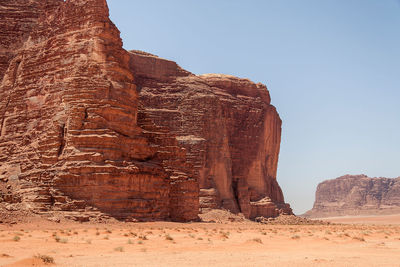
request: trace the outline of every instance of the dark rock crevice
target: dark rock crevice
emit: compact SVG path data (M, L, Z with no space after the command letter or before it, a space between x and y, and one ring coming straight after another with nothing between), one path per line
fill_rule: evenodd
M57 154L58 158L59 157L63 154L66 143L66 141L67 129L65 124L63 124L60 126L59 133L59 144L60 144Z

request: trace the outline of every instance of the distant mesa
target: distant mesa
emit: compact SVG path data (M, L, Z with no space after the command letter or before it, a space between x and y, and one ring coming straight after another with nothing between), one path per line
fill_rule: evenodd
M351 215L379 215L400 214L400 177L396 178L371 178L364 175L346 175L335 179L324 181L318 185L316 192L316 197L314 205L312 209L304 214L303 216L316 218L321 217L327 217Z

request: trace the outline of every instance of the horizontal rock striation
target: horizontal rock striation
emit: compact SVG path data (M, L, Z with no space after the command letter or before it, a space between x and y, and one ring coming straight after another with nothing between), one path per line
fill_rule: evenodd
M58 6L58 4L63 0L49 0L37 1L15 0L2 0L0 4L0 72L0 81L7 69L11 60L15 55L16 51L21 48L29 36L32 30L36 27L39 16L44 12Z
M198 76L182 69L174 62L139 51L131 51L130 67L135 76L141 103L138 114L143 114L159 126L166 127L175 135L180 145L186 148L189 162L193 164L195 173L200 185L200 198L201 208L225 208L235 213L241 212L247 217L254 218L260 216L271 217L283 213L291 213L289 206L285 204L282 192L276 180L276 176L281 134L281 121L275 108L270 103L269 92L264 85L227 75L210 74Z
M170 158L178 158L185 163L185 152L176 146L175 138L165 138L155 129L150 133L145 133L137 124L137 113L138 97L133 75L129 69L130 55L123 49L118 30L108 17L108 8L105 0L71 0L54 2L57 8L45 9L26 41L11 60L0 88L1 100L0 108L1 114L0 160L3 177L14 177L14 192L18 192L23 203L37 211L58 210L98 210L119 219L160 220L192 220L198 217L198 190L193 189L188 193L181 189L187 187L198 188L197 181L184 171L190 167L181 167L181 172L177 176L174 167L165 168L162 154L167 153ZM147 134L156 139L150 144Z
M317 186L316 197L313 209L304 214L305 216L312 217L326 217L333 216L356 215L394 214L400 212L400 177L395 179L387 178L370 178L364 175L346 175L335 179L324 181Z
M281 121L275 108L271 105L268 90L264 85L231 76L212 74L197 76L179 67L176 63L139 51L129 52L123 49L119 31L109 18L107 3L103 0L5 0L0 2L0 173L0 206L10 210L22 209L52 216L54 212L82 221L101 216L110 216L123 220L164 220L189 221L198 219L199 209L225 208L235 213L242 212L247 218L272 217L291 211L276 180L276 175L281 135Z

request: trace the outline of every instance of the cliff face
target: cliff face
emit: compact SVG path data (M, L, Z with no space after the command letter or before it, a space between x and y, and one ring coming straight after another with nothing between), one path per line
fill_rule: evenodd
M39 16L46 10L50 10L58 5L63 0L49 0L37 1L15 0L2 0L0 4L0 60L0 81L7 69L11 60L15 55L16 51L23 45L31 33L32 29L36 27Z
M400 177L395 179L383 178L370 178L364 175L347 175L335 179L322 182L318 185L316 193L316 199L312 210L309 211L304 215L312 217L342 216L343 215L364 215L383 214L400 213Z
M164 169L161 152L165 144L157 141L151 145L137 122L138 97L133 75L129 70L129 54L123 49L118 30L108 18L108 9L105 0L53 1L55 6L42 8L43 15L33 21L35 25L26 41L10 60L0 88L0 112L1 116L0 159L3 178L9 182L12 189L7 194L20 201L36 211L55 210L88 210L88 205L120 219L168 219L187 220L196 219L198 207L198 186L189 173L181 172L179 176L170 176L174 168ZM176 142L173 137L168 146L170 156L185 161L184 151L176 146ZM186 200L186 191L175 192L177 187L191 187L190 201ZM20 5L10 12L15 14L30 7ZM185 202L186 210L180 212L181 201ZM2 44L4 50L10 49L9 43ZM43 1L32 1L39 6Z
M139 111L139 117L151 118L155 124L169 128L175 135L180 145L186 148L189 161L194 167L195 174L198 178L200 189L200 200L201 208L225 208L233 212L241 212L247 217L254 218L258 216L276 216L280 213L291 213L289 206L285 204L282 192L276 180L277 167L281 134L281 121L275 108L271 104L268 89L263 84L255 84L248 80L226 75L212 74L197 76L182 69L174 62L163 59L138 51L131 51L131 69L136 78L141 104Z
M246 80L224 75L210 75L196 76L178 67L174 62L163 60L142 52L128 52L123 49L118 29L109 19L106 0L5 0L0 3L0 81L0 208L5 205L7 210L22 209L51 215L55 210L81 220L107 214L119 219L188 221L197 219L200 203L202 208L227 208L234 212L243 212L247 217L272 216L291 211L288 205L284 203L282 192L276 180L276 172L280 143L281 121L270 100L266 87Z

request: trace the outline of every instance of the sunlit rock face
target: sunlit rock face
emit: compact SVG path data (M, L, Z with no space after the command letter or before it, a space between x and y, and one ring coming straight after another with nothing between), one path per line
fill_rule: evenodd
M17 52L23 45L28 38L31 32L37 25L38 18L47 10L49 11L58 6L61 0L45 0L41 1L13 0L2 0L0 3L0 67L0 80L8 68L10 62Z
M346 175L335 179L324 181L318 185L316 193L316 199L312 210L308 211L305 215L311 217L327 217L332 216L355 215L395 214L400 212L400 177L395 179L385 178L370 178L364 175Z
M213 74L197 76L180 68L176 63L137 51L129 52L123 49L119 31L109 18L106 0L5 0L0 2L0 172L0 204L9 210L20 209L42 214L60 213L83 221L107 215L123 220L164 220L189 221L198 219L199 209L223 208L242 213L248 218L276 216L280 213L291 213L290 207L284 203L282 192L276 180L276 174L281 134L281 119L270 101L268 90L264 85L231 76Z
M157 57L141 51L131 51L131 69L136 78L141 105L138 114L152 119L155 124L169 128L175 135L180 145L186 148L189 162L193 164L200 188L200 204L202 209L213 208L225 208L233 212L241 212L247 217L254 218L260 216L271 217L283 213L291 213L290 207L284 203L283 194L276 180L276 176L281 135L281 121L275 108L270 103L270 97L267 88L261 84L256 84L248 80L226 75L211 74L196 76L182 69L174 62Z
M21 17L13 28L3 28L3 35L10 36L10 42L2 39L1 50L8 56L2 57L3 80L0 89L0 112L1 118L0 155L2 176L14 177L13 194L30 209L38 211L53 210L87 210L88 206L121 219L131 218L145 220L161 219L192 220L198 217L198 184L190 174L191 168L186 163L185 150L178 147L175 137L170 137L164 128L163 140L150 143L149 138L156 139L157 133L145 132L137 124L138 96L133 76L129 68L130 54L123 49L118 29L109 19L106 0L70 0L68 1L54 1L44 5L42 1L9 1L1 4L1 12L10 11L6 18ZM168 166L164 153L181 164L179 175L173 166ZM149 122L147 128L153 127Z

